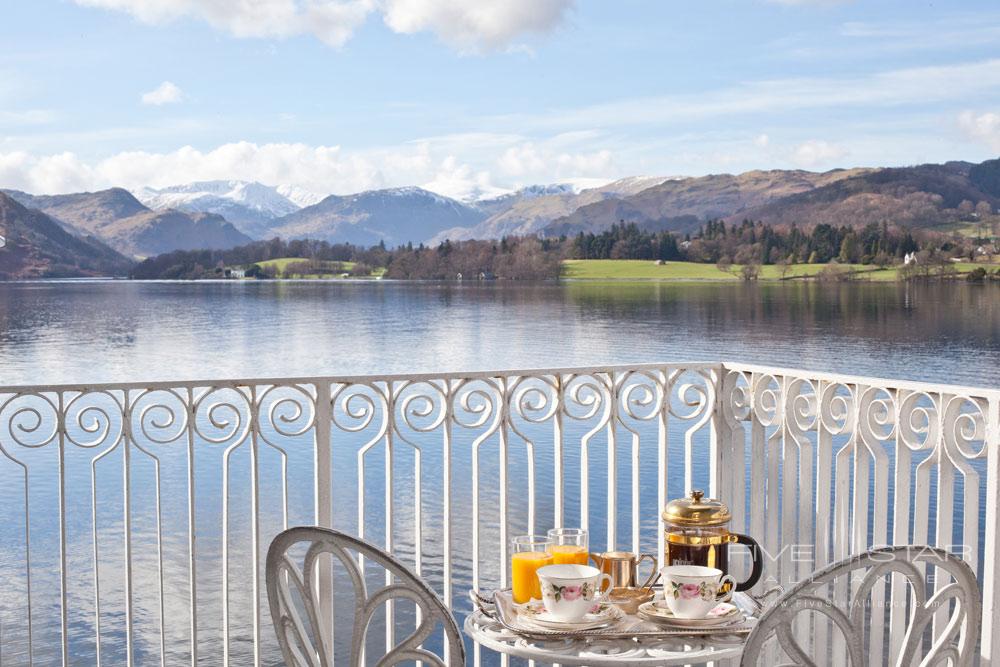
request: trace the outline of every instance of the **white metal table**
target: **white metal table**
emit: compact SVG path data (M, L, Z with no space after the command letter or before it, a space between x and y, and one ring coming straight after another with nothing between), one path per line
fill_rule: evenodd
M572 666L606 667L697 664L710 661L730 660L738 661L743 649L746 635L679 636L675 638L648 640L607 640L561 639L552 640L532 639L515 634L477 609L465 619L464 632L484 647L503 654L544 663Z

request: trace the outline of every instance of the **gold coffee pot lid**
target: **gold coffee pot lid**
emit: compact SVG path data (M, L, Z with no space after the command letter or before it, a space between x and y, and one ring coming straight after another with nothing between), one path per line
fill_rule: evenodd
M704 497L704 492L700 490L692 490L690 496L670 501L664 509L661 516L664 521L674 525L692 527L702 527L717 526L727 524L732 518L729 508L719 500Z

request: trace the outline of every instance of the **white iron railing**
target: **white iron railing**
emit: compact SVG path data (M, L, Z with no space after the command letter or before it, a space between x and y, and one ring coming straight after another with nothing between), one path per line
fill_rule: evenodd
M589 528L592 549L617 548L662 553L659 509L671 498L703 485L733 508L734 529L757 537L767 554L766 576L784 585L841 556L883 543L932 543L960 550L984 584L983 664L1000 665L1000 588L995 585L1000 494L1000 392L720 363L693 363L428 375L303 378L0 388L0 664L272 664L277 656L261 580L264 553L272 535L292 524L320 524L348 531L391 550L432 585L458 614L467 612L466 588L505 585L509 537L565 524ZM390 610L381 624L387 638L411 617ZM334 619L340 618L336 590L332 589ZM875 634L875 657L887 649ZM474 649L472 659L490 661Z

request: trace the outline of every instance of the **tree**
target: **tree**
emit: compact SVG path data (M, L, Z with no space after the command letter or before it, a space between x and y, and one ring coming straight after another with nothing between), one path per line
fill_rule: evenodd
M761 266L756 260L752 260L742 265L741 270L741 277L744 282L748 282L756 280L759 278L761 271Z
M982 267L977 267L966 275L966 281L971 282L982 283L986 276L986 269Z
M785 280L787 277L792 267L792 263L789 258L782 258L776 262L779 274L781 280Z
M843 263L857 263L859 254L858 249L858 237L853 231L849 231L844 237L839 249L839 261Z
M727 255L723 255L716 263L716 268L721 271L727 273L731 271L733 262L731 258Z
M899 267L897 274L900 279L906 281L910 281L916 276L918 271L917 264L913 263L905 264Z
M351 275L357 277L364 277L368 276L372 274L372 267L368 265L361 262L358 262L353 265L350 272Z
M733 259L734 264L745 265L756 261L759 263L756 246L748 246L744 245L739 248Z
M831 260L817 275L818 280L825 282L841 282L849 280L850 275L848 269L842 266L835 260Z

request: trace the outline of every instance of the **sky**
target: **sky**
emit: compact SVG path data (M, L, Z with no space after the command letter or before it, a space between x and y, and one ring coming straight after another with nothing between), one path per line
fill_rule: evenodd
M988 159L1000 153L1000 5L990 0L415 0L4 0L0 40L0 187L52 194L120 186L135 189L214 179L254 180L325 195L412 184L459 198L475 198L538 183L594 184L632 175L678 176L777 168L823 169Z

